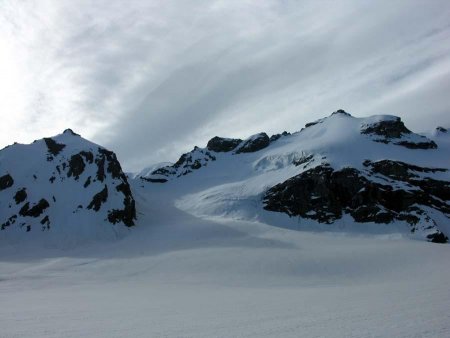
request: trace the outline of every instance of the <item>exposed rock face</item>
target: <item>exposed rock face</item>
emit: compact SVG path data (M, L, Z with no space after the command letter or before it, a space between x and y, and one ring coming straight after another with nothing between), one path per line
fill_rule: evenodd
M23 189L18 190L14 196L14 201L15 199L16 204L19 204L25 201L27 197L26 188L21 188Z
M0 191L4 190L11 187L14 183L14 181L11 175L7 174L0 176Z
M56 156L65 148L65 146L64 144L60 144L55 141L51 138L44 138L44 140L47 146L48 150L48 151L51 155ZM48 158L51 159L53 158Z
M108 189L106 185L105 185L103 189L104 190L102 190L93 196L92 200L87 207L88 209L92 209L96 211L99 211L102 204L106 202L108 197Z
M386 139L401 138L403 134L411 134L411 131L408 129L406 127L399 117L388 120L382 120L374 124L365 126L361 131L364 134L369 134L381 136Z
M346 168L339 170L334 170L326 165L318 166L293 177L282 183L275 186L268 190L264 197L265 210L284 212L291 216L297 216L316 220L323 223L331 223L340 218L345 214L349 214L358 222L390 223L395 220L406 221L411 225L411 231L422 230L430 230L428 239L432 241L441 241L445 236L437 228L424 207L430 207L450 217L450 183L429 178L424 179L418 174L444 172L448 170L440 168L425 168L394 161L385 160L377 162L366 161L364 165L369 169L369 173L363 173L353 168ZM383 175L386 180L386 184L379 183L375 176Z
M284 133L279 134L275 134L271 136L269 140L270 140L270 144L271 143L281 138L281 137L290 135L292 134L286 131L282 132Z
M133 226L136 218L135 202L128 182L114 153L85 140L69 129L55 137L36 141L29 145L13 145L0 151L0 229L7 231L21 231L31 232L44 230L50 231L56 226L74 229L82 223L87 226L98 227L105 222L111 226ZM25 159L32 159L33 165L28 168ZM14 181L11 175L16 176ZM13 186L17 188L7 189Z
M441 133L446 133L449 131L445 128L441 127L437 127L436 130L437 131Z
M228 152L233 150L243 141L240 139L236 139L224 138L216 136L209 140L207 144L207 149L211 151L218 152Z
M352 115L348 113L344 110L342 109L340 109L336 111L331 114L332 116L335 115L343 115L348 117L352 117Z
M242 142L242 144L237 148L236 153L236 154L243 153L255 152L265 148L270 144L270 140L267 134L263 132L252 136L246 140Z
M206 167L210 163L216 160L216 157L212 154L207 149L203 149L196 147L190 152L183 154L174 165L166 166L157 169L151 173L150 177L141 177L142 180L153 183L163 183L167 182L169 178L174 177L180 177L188 174L203 167Z
M367 135L376 136L373 141L384 143L391 143L411 149L436 149L437 145L435 142L428 139L426 137L414 134L408 129L406 127L399 117L392 117L391 119L387 119L368 125L364 125L361 130L361 133Z

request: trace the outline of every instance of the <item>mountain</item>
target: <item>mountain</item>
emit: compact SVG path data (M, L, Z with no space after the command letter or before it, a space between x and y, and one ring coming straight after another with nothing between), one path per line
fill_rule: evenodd
M139 178L153 186L148 188L159 194L172 194L177 207L197 216L222 216L234 218L262 220L273 225L325 231L390 232L406 232L412 237L435 242L446 242L450 233L449 219L450 215L450 157L450 135L446 129L441 127L427 137L411 132L397 116L379 115L366 118L356 118L340 109L330 116L307 124L301 131L291 134L286 132L269 137L265 132L254 135L244 140L218 137L212 138L205 148L196 147L190 152L182 155L175 164L161 167Z
M114 153L102 147L88 141L68 129L59 135L35 141L30 145L15 144L0 150L0 236L14 236L26 232L33 235L44 232L60 234L67 236L83 236L91 238L116 237L134 225L136 217L135 202L127 179Z

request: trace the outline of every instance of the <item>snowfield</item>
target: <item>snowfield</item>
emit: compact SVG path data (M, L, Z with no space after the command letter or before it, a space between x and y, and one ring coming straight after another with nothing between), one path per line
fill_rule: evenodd
M157 184L152 191L135 184L134 188L141 212L141 222L152 222L151 226L136 227L127 237L116 242L94 243L68 250L43 246L32 242L13 245L2 243L0 250L0 337L242 337L448 337L450 333L450 246L412 240L399 234L381 235L354 235L332 232L317 233L279 228L254 221L233 220L224 218L203 219L190 215L174 206L174 194Z

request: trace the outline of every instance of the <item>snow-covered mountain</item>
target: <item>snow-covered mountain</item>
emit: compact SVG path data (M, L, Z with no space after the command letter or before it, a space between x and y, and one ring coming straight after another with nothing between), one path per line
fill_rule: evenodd
M341 229L362 232L386 232L397 231L409 233L414 237L436 242L446 242L450 231L449 221L450 215L450 135L444 127L427 136L412 133L397 116L382 115L365 118L355 118L341 109L330 116L308 124L302 130L291 135L287 132L269 137L265 132L254 135L245 140L216 137L210 140L205 148L196 147L190 152L182 155L175 164L161 167L140 179L153 185L145 187L159 193L175 191L175 202L178 207L197 216L222 216L234 218L262 220L273 225L302 229L329 230Z
M87 141L69 129L54 137L38 140L29 145L17 144L6 147L0 151L0 236L16 236L28 231L32 235L44 232L56 233L68 236L95 238L114 237L134 225L136 217L135 202L126 177L114 153L102 147Z

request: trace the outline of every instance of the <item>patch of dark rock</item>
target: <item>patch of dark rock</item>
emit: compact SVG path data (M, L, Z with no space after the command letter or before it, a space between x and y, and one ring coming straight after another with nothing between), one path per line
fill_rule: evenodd
M53 176L49 178L49 180L51 183L55 183L54 182L56 178L57 177Z
M169 180L166 179L158 178L153 178L141 177L141 180L143 180L153 183L165 183Z
M93 153L89 151L81 151L79 154L85 158L83 159L87 160L85 161L91 164L93 163L94 157Z
M439 243L443 244L448 242L448 238L444 233L440 232L436 232L436 233L431 234L427 236L427 238L430 242L435 243Z
M14 184L14 181L11 175L9 174L7 174L0 177L0 191L4 190L10 187Z
M424 173L428 173L447 172L447 169L443 168L432 168L422 167L414 165L399 161L387 160L382 160L375 162L368 160L363 161L363 165L371 168L372 173L379 173L388 177L395 179L399 179L405 181L412 178L419 177L413 172Z
M96 159L97 169L96 178L101 182L103 182L105 178L105 172L104 168L105 162L105 157L101 157L101 158Z
M85 164L83 160L83 157L79 154L74 154L76 155L72 155L69 161L69 169L67 174L68 178L73 176L78 181L79 177L83 172L85 168Z
M263 132L256 135L245 141L243 141L242 145L236 150L236 154L242 153L246 153L255 152L261 150L265 148L270 144L270 140L267 134Z
M310 122L305 124L305 128L308 128L315 125L319 123L321 123L320 119L319 121Z
M168 167L162 167L164 168L160 168L155 170L150 174L153 175L160 175L167 176L171 174L169 173L171 173L169 169L166 168ZM147 178L142 178L145 179Z
M122 169L118 160L114 152L107 150L103 148L99 148L98 150L100 154L104 156L108 162L107 171L112 174L110 175L114 178L126 178L122 171Z
M122 182L122 183L115 187L118 192L122 192L125 196L131 196L131 190L129 184L127 183Z
M289 132L285 131L283 133L279 134L275 134L270 137L269 141L272 142L276 141L277 140L283 136L286 136L291 135Z
M43 199L42 199L36 204L30 208L30 203L28 202L20 209L19 213L21 216L36 217L40 216L43 212L46 209L50 206L47 200Z
M344 110L342 109L340 109L336 111L331 114L332 116L335 115L341 115L345 116L352 117L352 115L348 113Z
M106 202L108 197L108 189L106 185L105 184L104 189L101 190L101 191L94 195L92 200L89 204L87 208L90 209L94 209L95 211L99 211L102 204Z
M430 149L436 149L438 148L437 144L433 141L429 140L431 141L423 142L418 142L416 143L407 141L403 141L394 143L396 145L402 146L407 148L410 149L425 149L423 150Z
M196 146L193 151L183 154L179 159L173 166L174 169L184 168L185 170L179 174L181 175L185 175L193 170L197 170L201 168L202 163L200 159L193 159L194 154L199 155L195 153L200 152L203 156L203 161L208 162L209 160L213 161L217 160L215 156L211 155L211 153L207 151L201 150ZM166 176L170 175L170 171L167 166L166 168L161 168L153 172L152 174L158 174ZM206 163L203 164L205 166L208 164Z
M42 226L42 230L49 229L50 229L50 220L48 215L46 215L40 222L43 227Z
M91 183L91 176L89 176L85 182L83 186L85 188L87 188Z
M386 137L387 138L400 138L404 134L411 134L411 131L408 129L406 127L399 117L394 118L396 119L390 120L386 120L375 123L364 127L361 131L362 134L373 134Z
M447 129L439 126L439 127L436 128L437 131L442 133L446 133L449 131Z
M191 170L187 170L185 171L181 174L177 177L188 175L186 174L188 174L192 172Z
M71 129L69 128L65 130L64 129L63 134L69 134L73 136L80 136L80 135L76 133Z
M330 223L342 217L343 213L348 213L358 222L389 223L393 220L405 220L412 223L420 221L418 217L408 217L404 215L413 212L417 205L424 205L438 210L446 214L450 214L450 206L446 203L450 198L450 188L446 182L431 180L410 181L421 189L408 191L400 189L394 189L389 185L384 185L370 181L357 170L352 168L346 168L336 171L326 166L317 166L273 187L267 191L263 199L265 210L283 212L291 216L297 216L313 219L323 223ZM394 171L396 175L401 177L405 174L403 166L399 166L399 172Z
M240 139L236 139L224 138L216 136L209 140L207 144L207 148L212 151L219 152L228 152L233 150L243 141Z
M65 144L61 144L56 142L56 141L51 138L44 138L48 151L48 152L54 156L57 156L66 146Z
M16 204L19 204L25 201L27 197L27 195L26 188L21 188L23 189L18 190L14 196L14 197Z
M8 227L16 222L17 216L18 215L14 215L10 217L9 217L6 222L5 222L1 225L0 229L3 230L7 227Z
M305 165L309 164L312 160L314 156L315 155L309 155L307 156L303 156L299 159L294 160L293 163L296 166Z
M124 209L120 210L118 209L110 210L108 213L108 218L109 222L115 224L119 222L123 222L128 228L134 225L134 221L136 218L136 214L135 203L134 199L130 196L126 196L124 200Z

